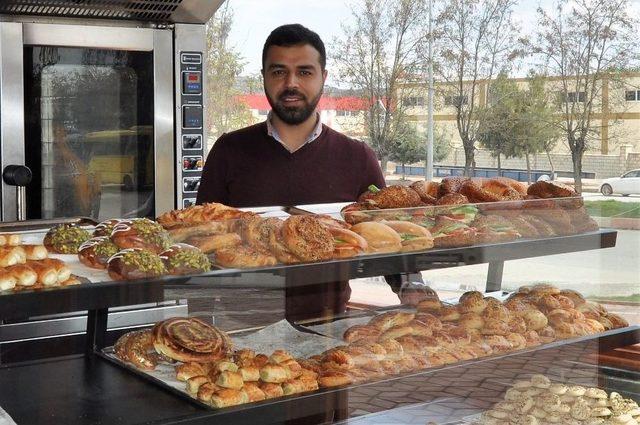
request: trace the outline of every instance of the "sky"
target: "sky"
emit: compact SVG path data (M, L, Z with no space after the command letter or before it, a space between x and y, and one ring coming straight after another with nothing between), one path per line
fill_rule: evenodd
M231 44L243 55L246 63L244 75L256 74L260 70L262 48L264 41L272 30L280 25L292 23L299 23L317 32L321 37L326 45L330 46L331 40L341 35L341 23L352 21L351 5L357 4L360 0L227 0L234 11L234 24L230 39ZM536 17L535 12L538 6L549 7L553 4L553 0L521 0L515 11L515 17L525 31L532 29L536 23ZM633 8L636 15L640 18L640 0L632 0ZM331 63L328 63L329 83L335 82L331 77Z
M341 35L341 24L352 19L351 5L357 4L357 0L227 0L234 11L234 24L230 39L231 44L243 55L247 64L245 68L245 74L255 74L260 70L262 48L264 41L272 30L280 25L291 23L299 23L313 30L319 34L326 45L330 45L332 39ZM517 14L523 23L531 22L531 18L534 14L538 1L521 0L525 5L519 7ZM547 0L543 0L543 3L551 3ZM331 71L331 63L328 70Z

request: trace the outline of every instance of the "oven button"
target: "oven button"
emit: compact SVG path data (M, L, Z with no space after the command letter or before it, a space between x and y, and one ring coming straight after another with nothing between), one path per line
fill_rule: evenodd
M201 72L195 71L187 71L182 73L182 90L183 94L202 94L202 85Z
M188 150L198 150L202 149L202 135L191 134L187 134L182 136L183 144L183 149Z
M203 160L202 156L186 156L182 158L183 168L184 171L201 171L203 167Z
M183 105L183 128L202 128L203 116L203 110L201 105Z
M198 192L200 184L200 177L187 177L183 178L183 192L187 193L191 193Z

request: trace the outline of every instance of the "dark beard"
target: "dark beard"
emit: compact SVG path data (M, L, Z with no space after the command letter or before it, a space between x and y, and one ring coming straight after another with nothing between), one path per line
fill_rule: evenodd
M278 101L274 101L269 94L265 91L268 101L271 106L274 113L280 119L287 124L292 125L298 125L306 121L314 112L318 104L323 93L322 89L310 102L300 93L294 90L289 90L284 92L279 96ZM303 107L285 107L280 100L282 98L288 96L298 96L302 98L303 102Z

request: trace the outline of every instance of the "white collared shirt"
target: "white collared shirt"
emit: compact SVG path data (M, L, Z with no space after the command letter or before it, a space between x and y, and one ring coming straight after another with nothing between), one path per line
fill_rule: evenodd
M266 120L267 126L268 135L272 137L287 149L291 153L295 152L304 146L314 141L321 135L323 127L320 117L320 113L316 112L317 121L316 125L314 129L301 146L294 150L289 149L289 148L284 142L281 138L276 129L272 123L272 116L273 112L271 110L268 115Z

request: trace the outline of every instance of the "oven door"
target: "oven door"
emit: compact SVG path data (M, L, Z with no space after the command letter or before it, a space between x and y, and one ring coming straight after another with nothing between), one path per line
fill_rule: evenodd
M125 27L87 26L35 23L3 22L0 26L0 125L2 170L11 165L26 165L32 172L32 180L26 187L26 219L85 216L100 220L116 217L150 217L175 207L173 79L173 39L171 30ZM2 187L2 221L16 221L20 196L5 176Z

